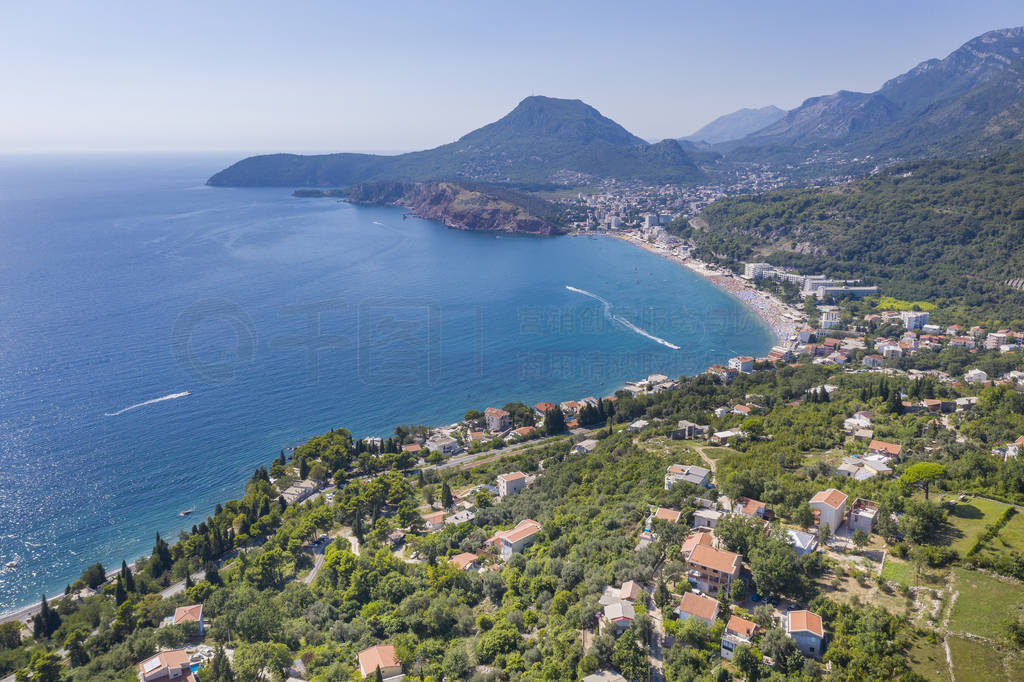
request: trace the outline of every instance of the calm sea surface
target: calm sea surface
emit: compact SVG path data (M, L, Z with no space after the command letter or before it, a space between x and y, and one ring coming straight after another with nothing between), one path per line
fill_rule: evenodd
M0 158L0 613L56 593L98 559L110 568L150 551L156 531L171 537L210 513L217 502L235 497L254 468L311 436L344 425L358 436L387 434L397 423L451 423L472 407L609 395L626 381L652 373L691 374L738 354L763 354L774 341L769 329L735 300L681 267L612 238L526 238L454 231L393 209L355 207L331 200L295 199L284 189L216 189L203 186L204 179L233 159L213 156ZM197 511L189 520L176 515L190 507Z

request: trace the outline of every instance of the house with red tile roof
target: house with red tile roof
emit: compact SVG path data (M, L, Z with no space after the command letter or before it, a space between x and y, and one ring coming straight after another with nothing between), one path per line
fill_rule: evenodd
M478 556L473 553L465 552L453 556L449 558L449 563L451 564L457 569L462 571L475 569L477 566Z
M493 432L500 432L506 430L510 424L510 416L508 412L499 408L487 407L484 413L487 426L487 429Z
M558 406L553 403L549 402L538 402L534 407L535 411L537 411L542 418L548 412L558 408Z
M499 497L502 498L508 496L517 494L525 488L526 482L526 475L522 472L516 471L507 473L501 474L496 479Z
M712 537L711 532L699 531L690 534L684 541L681 547L681 552L684 559L688 558L695 547L699 545L712 546Z
M435 532L444 528L444 523L445 511L442 510L422 515L425 529L429 532Z
M806 610L799 610L790 612L783 616L786 631L794 641L797 647L804 655L821 658L825 643L825 635L821 616Z
M384 680L402 675L402 665L396 656L394 645L378 645L363 650L358 653L358 658L360 673L364 678L371 679L379 669Z
M871 440L868 447L869 453L885 455L890 457L899 458L902 452L902 445L891 443L879 440Z
M523 519L512 529L498 532L486 541L489 545L494 546L505 560L509 559L512 554L518 553L537 540L541 531L541 524L531 519Z
M718 600L707 596L696 594L692 592L686 592L683 596L680 604L676 607L675 612L678 616L680 620L686 620L692 618L702 621L709 625L713 623L719 609L719 604Z
M809 503L816 516L818 525L827 524L833 534L839 529L844 520L847 495L836 489L832 488L814 494Z
M671 523L678 523L681 517L681 511L667 508L658 507L651 518L664 521Z
M691 552L686 561L687 577L692 585L705 592L716 594L722 589L726 589L740 576L742 565L739 555L728 551L717 549L707 545L698 544Z
M197 634L204 635L205 631L203 620L203 604L197 604L195 605L185 606L176 608L174 614L165 619L165 624L176 625L181 625L185 623L196 623L198 626Z
M189 656L184 649L173 650L161 652L144 660L137 665L139 682L162 682L166 680L175 680L179 682L196 682L196 678L190 667L191 663Z
M750 646L752 641L758 630L758 625L751 621L732 614L722 634L720 655L727 660L732 660L735 648L740 645Z
M733 513L752 518L764 518L767 511L767 505L763 502L745 497L739 497L732 503L732 509Z

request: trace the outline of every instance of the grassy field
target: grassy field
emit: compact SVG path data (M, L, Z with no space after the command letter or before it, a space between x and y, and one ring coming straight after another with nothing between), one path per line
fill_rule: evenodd
M727 454L735 453L736 451L727 447L706 447L702 449L706 455L711 459L716 460Z
M1015 583L1003 582L982 572L954 568L955 588L959 594L953 607L949 625L951 631L969 633L988 638L998 639L1005 635L1003 631L1006 620L1014 616L1019 617L1024 608L1024 586Z
M906 562L887 555L881 574L885 580L900 582L898 583L909 586L914 584L914 570L913 566Z
M995 522L1009 505L999 502L976 497L965 502L959 503L951 509L948 521L950 527L948 531L949 544L962 555L966 554L986 525Z
M993 646L987 643L949 635L947 639L949 645L953 668L954 677L958 680L1004 680L1008 679L1003 663L1003 655Z
M911 669L916 673L929 680L947 682L951 680L949 668L941 638L933 643L928 641L926 637L917 637L908 652L908 657Z
M668 464L705 465L697 452L692 441L679 441L660 436L638 441L637 445L648 452L663 457Z
M994 557L1005 552L1014 551L1024 551L1024 514L1015 513L995 538L988 543L979 553L979 555L986 555L990 557Z

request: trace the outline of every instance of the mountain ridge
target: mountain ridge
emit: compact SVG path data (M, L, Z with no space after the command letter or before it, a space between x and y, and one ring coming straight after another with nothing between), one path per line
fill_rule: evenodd
M832 94L810 97L777 121L738 140L723 143L715 148L734 158L762 158L788 150L820 148L847 153L898 156L931 156L948 144L961 153L993 151L985 139L994 140L987 130L997 118L1011 118L998 126L1002 129L1016 122L1024 123L1024 118L1016 105L1020 97L1008 98L989 84L1000 81L1004 91L1024 92L1024 26L986 32L968 41L942 59L928 59L884 83L878 90L868 93L840 90ZM944 110L946 122L957 110L965 114L971 113L960 126L927 124Z
M709 144L716 144L742 138L768 126L785 116L786 111L773 105L769 105L761 108L745 108L717 117L690 135L679 138L680 142L701 142Z
M524 99L504 117L466 134L455 141L435 148L393 156L345 153L307 156L290 154L261 155L244 159L212 176L206 183L215 186L260 186L339 187L370 181L430 181L458 178L493 184L525 185L540 184L580 185L596 179L611 178L649 182L692 182L704 177L691 156L675 139L649 144L582 101L533 96Z

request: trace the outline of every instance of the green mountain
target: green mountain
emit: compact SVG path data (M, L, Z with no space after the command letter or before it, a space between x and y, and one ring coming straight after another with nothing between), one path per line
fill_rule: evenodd
M920 161L893 167L880 174L841 186L819 189L785 190L759 195L723 199L706 208L701 217L705 228L691 232L703 256L734 265L740 261L765 260L803 272L862 279L880 286L882 293L906 300L929 300L949 308L970 309L993 320L1024 320L1024 292L1006 283L1024 278L1024 151L1019 150L991 156L951 161Z
M775 106L771 105L760 108L744 108L717 118L690 135L680 138L680 141L695 142L703 142L709 144L716 144L740 139L750 134L758 131L774 123L786 115L785 111Z
M534 96L524 99L514 110L499 120L467 134L455 142L434 149L393 156L358 154L334 154L309 156L281 154L245 158L210 178L208 184L218 186L342 187L373 180L422 181L458 178L497 184L528 185L580 185L603 177L646 182L692 182L704 177L691 157L675 139L649 144L581 101Z
M873 93L841 91L831 95L810 98L776 122L739 140L721 145L731 159L794 159L813 151L892 157L948 156L952 154L995 152L1018 139L1024 122L1020 104L1024 93L1024 27L991 31L969 41L942 60L932 59L889 81Z

